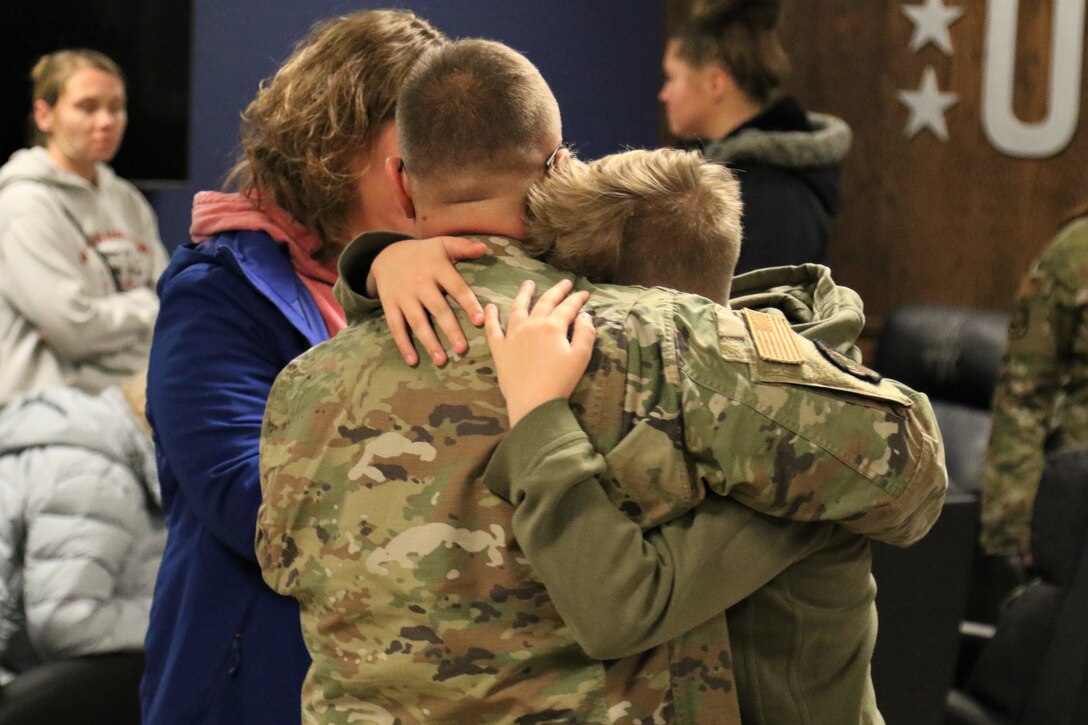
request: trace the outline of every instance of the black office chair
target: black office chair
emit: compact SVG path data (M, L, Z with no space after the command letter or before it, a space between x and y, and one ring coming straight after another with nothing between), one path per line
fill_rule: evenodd
M966 604L970 567L978 525L977 500L966 494L953 492L948 495L939 518L931 531L919 542L904 550L879 542L872 545L873 573L877 586L878 634L872 662L872 674L878 705L888 725L933 725L941 721L948 692L954 681L961 640L960 629Z
M1007 338L1009 315L988 310L934 305L908 305L895 310L889 317L880 335L874 367L883 374L925 393L930 397L945 443L947 468L952 482L958 490L978 495L991 425L991 403Z
M1006 608L995 632L978 657L964 685L948 696L947 725L1074 725L1088 722L1088 531L1088 448L1060 451L1049 458L1038 490L1032 527L1032 551L1037 575Z
M139 725L140 719L138 688L144 665L144 654L136 652L87 656L43 664L21 673L0 690L0 725Z
M874 368L929 395L944 441L951 486L940 519L925 539L905 551L878 544L873 546L873 569L878 588L879 631L872 667L878 703L889 725L931 725L943 719L947 694L955 682L962 647L961 626L972 609L984 609L989 620L996 622L999 602L1023 577L1000 566L994 572L990 558L978 556L977 540L979 509L978 495L991 425L990 405L1006 337L1008 317L988 310L914 304L897 309L888 319L879 339ZM976 598L985 605L971 605Z
M992 399L1007 339L1009 315L984 309L933 305L908 305L895 310L887 321L880 338L874 368L929 395L944 441L951 493L963 492L978 499L992 423ZM986 556L977 549L973 555L965 619L989 627L995 625L1000 615L1001 606L1009 592L1025 580L1019 561L1010 558Z

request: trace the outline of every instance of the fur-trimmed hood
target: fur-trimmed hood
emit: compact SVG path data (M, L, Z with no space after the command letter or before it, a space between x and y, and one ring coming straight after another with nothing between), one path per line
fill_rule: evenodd
M834 215L840 204L840 165L852 145L852 131L845 121L832 115L806 112L793 98L784 97L768 106L761 114L736 129L725 138L703 144L702 150L708 160L727 165L743 174L746 168L761 165L773 166L796 175L811 187L828 213Z
M726 137L706 143L703 152L707 159L721 163L736 161L759 161L790 169L807 169L841 163L853 142L853 133L845 121L827 113L808 113L793 98L785 97L774 102L753 119L736 128Z
M706 145L704 152L709 161L724 162L754 160L790 168L800 168L838 164L844 159L852 144L852 131L844 121L833 115L809 112L805 115L813 130L766 130L754 127L748 127L735 134Z

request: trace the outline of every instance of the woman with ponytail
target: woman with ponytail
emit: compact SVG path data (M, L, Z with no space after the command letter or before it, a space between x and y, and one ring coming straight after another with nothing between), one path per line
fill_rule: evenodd
M668 42L663 64L665 80L658 99L664 103L670 131L679 138L701 147L706 157L736 170L744 205L744 237L736 273L764 267L826 261L829 219L839 210L841 163L849 148L852 134L846 123L833 116L806 112L796 100L783 94L780 85L790 66L777 34L781 0L710 0L697 4L694 16L673 32Z

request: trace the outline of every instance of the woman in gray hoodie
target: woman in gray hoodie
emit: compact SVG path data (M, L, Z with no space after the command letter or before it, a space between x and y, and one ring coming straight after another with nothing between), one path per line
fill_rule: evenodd
M118 66L106 56L90 50L62 50L42 57L31 71L36 146L16 152L0 170L0 407L18 393L66 384L94 394L146 366L151 333L159 305L154 286L167 260L152 209L139 192L107 166L119 148L127 121L124 79Z

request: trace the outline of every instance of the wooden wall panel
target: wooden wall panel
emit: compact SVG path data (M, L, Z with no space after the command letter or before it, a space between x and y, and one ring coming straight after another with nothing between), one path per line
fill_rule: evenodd
M794 68L787 88L809 108L842 116L855 131L854 146L844 166L844 207L834 226L830 255L836 278L862 293L875 333L882 318L899 304L925 302L1008 310L1019 279L1071 209L1088 198L1088 134L1080 127L1065 150L1047 159L1011 158L996 150L984 135L981 110L987 3L1016 0L944 0L946 7L963 9L963 15L950 26L953 55L947 55L931 43L913 53L909 47L915 24L901 12L904 5L922 5L926 0L904 2L841 0L784 0L781 33ZM1020 1L1014 110L1022 121L1040 120L1047 112L1052 0ZM926 67L933 67L941 90L958 94L960 100L945 113L949 139L945 143L925 129L909 140L904 133L909 113L897 93L918 88ZM667 21L681 16L688 2L673 0L667 7ZM1088 114L1082 78L1080 101L1081 127Z
M949 27L954 52L950 57L930 43L914 54L909 48L914 26L900 8L924 2L855 2L851 0L786 0L782 31L795 68L789 88L810 107L843 116L855 131L855 144L844 169L844 208L835 226L830 258L838 279L861 292L871 316L882 317L896 306L914 301L1008 309L1020 277L1072 207L1088 197L1084 182L1088 159L1088 135L1079 130L1066 150L1046 159L1015 159L998 152L984 136L981 116L986 0L946 0L946 6L963 8L963 16ZM1022 121L1040 120L1046 113L1052 0L1021 2L1014 107ZM958 93L961 98L945 115L950 139L944 143L925 129L910 140L903 134L909 111L898 99L898 91L917 89L926 66L934 67L942 91ZM1082 91L1081 119L1087 115Z

